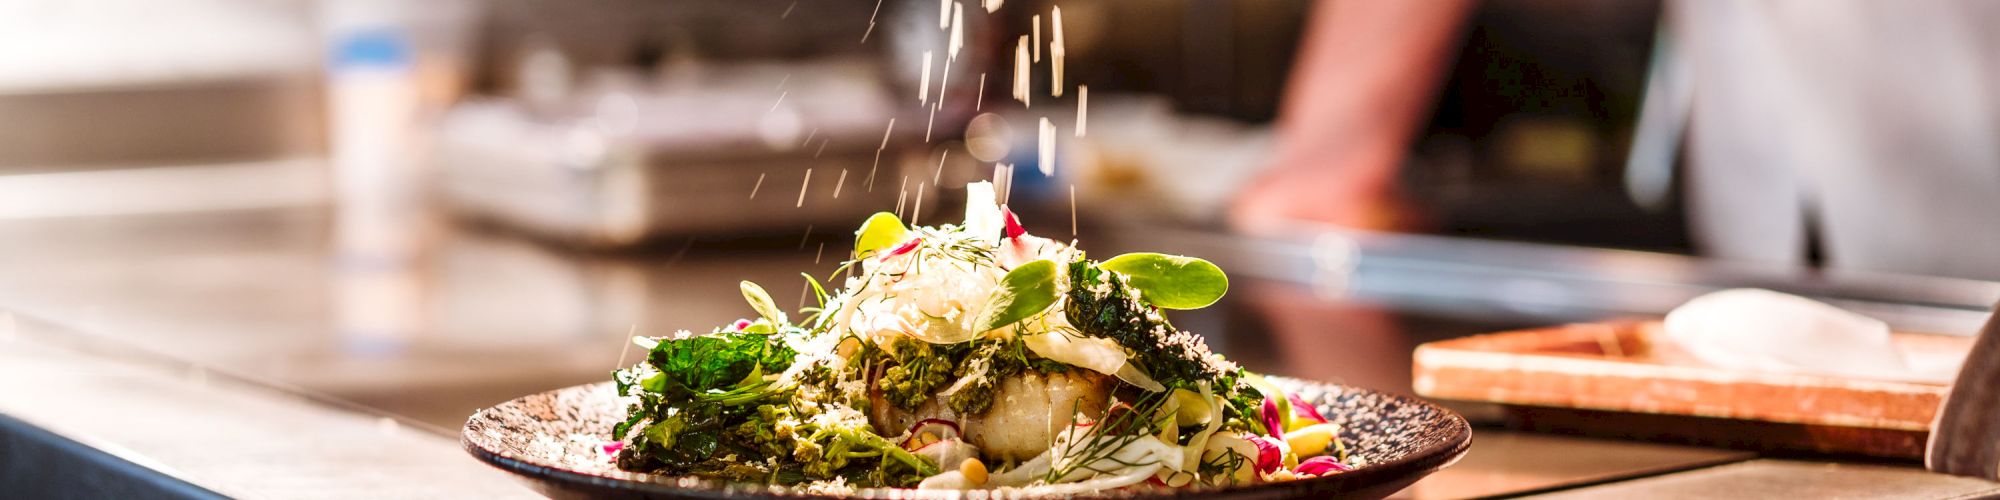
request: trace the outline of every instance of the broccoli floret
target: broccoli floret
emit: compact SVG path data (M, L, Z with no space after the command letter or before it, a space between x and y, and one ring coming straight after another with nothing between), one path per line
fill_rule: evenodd
M906 485L915 481L899 482L909 478L919 479L937 473L937 467L926 459L907 452L874 432L864 416L850 408L832 407L806 417L790 406L761 405L755 415L733 429L731 436L751 444L758 453L779 459L781 470L797 470L801 480L823 480L843 476L858 484Z
M991 408L998 381L1017 374L1022 370L1023 364L1018 357L999 355L1004 344L997 342L987 342L972 350L973 354L958 364L955 374L961 381L970 376L975 378L961 382L966 384L946 400L949 407L962 414L982 414Z
M907 338L900 338L895 341L892 359L895 364L884 370L883 374L877 382L877 387L884 392L884 396L893 406L913 412L952 379L953 366L951 356L940 353L929 343Z
M946 400L947 405L960 414L971 415L983 414L991 408L999 382L1031 371L1045 374L1066 372L1070 366L1039 357L1027 349L1019 336L1005 339L983 339L957 345L946 350L948 359L952 360L954 380L964 384Z

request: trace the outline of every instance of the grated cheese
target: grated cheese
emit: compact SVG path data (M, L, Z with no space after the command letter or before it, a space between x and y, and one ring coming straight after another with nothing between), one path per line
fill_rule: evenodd
M868 23L868 27L865 31L859 43L865 44L876 25L876 20L879 14L883 1L884 0L877 0Z
M1013 89L1013 97L1025 105L1030 105L1029 89L1031 85L1029 81L1031 68L1029 61L1028 37L1024 35L1018 38L1015 59L1015 75Z
M941 175L948 157L949 149L945 149L941 151L939 164L934 175L933 183L939 183L941 186Z
M1032 16L1032 35L1033 47L1032 58L1033 62L1038 63L1042 61L1042 42L1041 17L1038 13L1037 15Z
M925 51L923 54L923 60L921 66L921 78L919 99L921 103L928 103L933 57L934 55L932 51Z
M953 21L948 46L948 61L955 59L963 46L964 34L963 5L959 2L954 2L952 9Z
M917 222L920 217L925 188L925 183L920 182L916 197L912 207L912 215L910 219L910 225L914 226L918 224Z
M1053 176L1055 167L1055 137L1056 131L1055 127L1047 117L1040 118L1038 167L1045 176Z
M1064 93L1064 72L1066 51L1063 34L1063 27L1060 6L1052 8L1052 40L1050 49L1052 62L1051 66L1052 96L1061 97Z
M1076 124L1075 137L1081 138L1085 136L1087 123L1088 97L1088 87L1085 85L1079 85L1078 90L1077 117Z
M809 185L812 174L812 168L808 168L803 179L801 188L795 208L799 208L803 206L803 202Z

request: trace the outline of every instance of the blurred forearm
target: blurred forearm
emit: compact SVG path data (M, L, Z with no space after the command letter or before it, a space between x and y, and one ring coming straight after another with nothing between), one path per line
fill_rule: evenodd
M1395 180L1414 132L1424 118L1474 0L1327 0L1316 5L1281 111L1272 166L1238 196L1229 215L1237 229L1255 232L1280 229L1285 220L1311 220L1364 229L1404 230L1422 226L1421 218L1396 190Z
M1319 3L1312 14L1309 31L1289 84L1280 119L1278 163L1281 168L1350 168L1346 176L1357 182L1388 182L1432 100L1462 25L1474 5L1474 0L1382 1L1370 0L1332 0Z

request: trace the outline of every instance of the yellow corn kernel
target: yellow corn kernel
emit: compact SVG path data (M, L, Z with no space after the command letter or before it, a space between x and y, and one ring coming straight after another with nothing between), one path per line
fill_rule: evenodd
M985 484L988 479L988 470L979 459L972 457L968 457L961 464L959 469L965 479L966 484L970 486L979 486Z

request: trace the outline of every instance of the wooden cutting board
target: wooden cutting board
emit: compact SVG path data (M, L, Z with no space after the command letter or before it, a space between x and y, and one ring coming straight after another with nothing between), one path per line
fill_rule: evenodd
M1823 375L1736 370L1705 365L1661 338L1658 321L1638 320L1574 325L1482 335L1424 344L1415 351L1414 390L1427 397L1508 405L1511 425L1533 430L1768 450L1787 450L1911 459L1922 458L1928 429L1950 387L1942 382L1869 380ZM1893 340L1914 357L1962 357L1974 339L1966 337L1897 332Z

